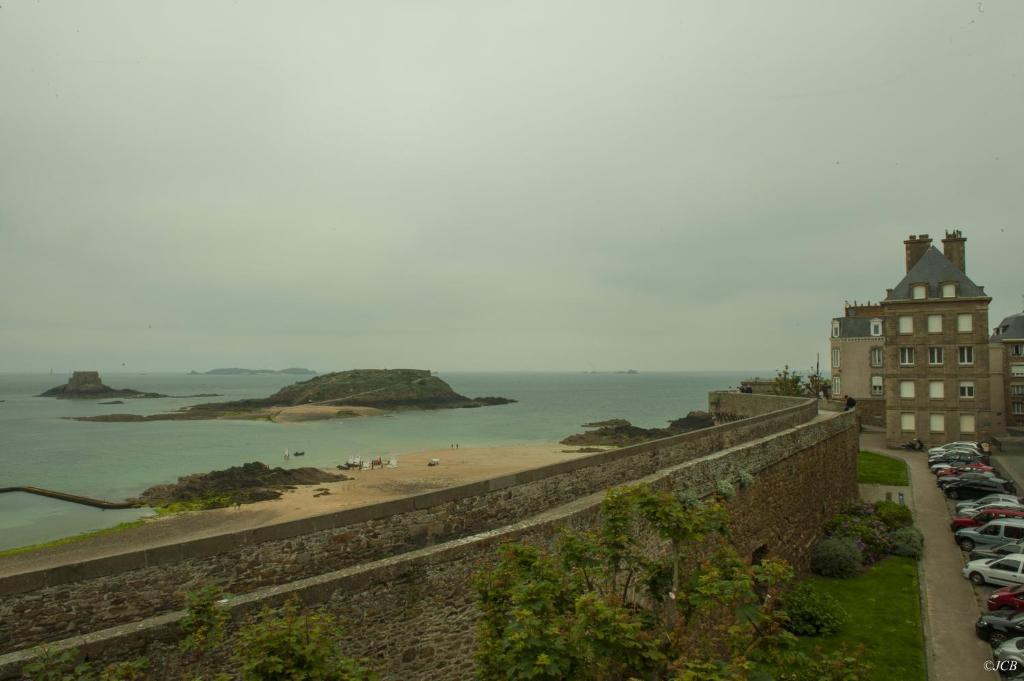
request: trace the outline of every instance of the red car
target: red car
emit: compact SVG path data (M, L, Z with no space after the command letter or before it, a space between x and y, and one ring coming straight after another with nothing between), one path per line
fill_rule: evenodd
M1024 585L1015 585L1001 588L993 592L989 597L987 601L987 606L989 611L993 611L1008 608L1016 610L1020 610L1024 609Z
M934 471L937 477L957 475L970 471L990 472L994 472L994 469L990 466L978 463L980 464L970 464L963 466L952 466Z
M1024 510L1019 509L1001 508L992 508L981 512L971 517L962 516L954 518L951 524L951 529L955 532L959 529L967 527L976 527L984 525L993 519L1004 518L1024 518Z

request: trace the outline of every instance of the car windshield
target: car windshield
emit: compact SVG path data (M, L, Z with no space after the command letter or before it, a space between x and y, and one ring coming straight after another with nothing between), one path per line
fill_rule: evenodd
M1015 613L1012 617L1008 620L1015 623L1019 623L1024 621L1024 611Z

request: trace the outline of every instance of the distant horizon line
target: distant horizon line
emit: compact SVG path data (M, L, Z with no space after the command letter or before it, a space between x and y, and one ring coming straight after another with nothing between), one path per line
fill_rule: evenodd
M689 369L668 368L650 369L608 369L604 370L561 368L555 369L429 369L433 373L561 373L586 374L627 374L634 371L638 374L650 373L768 373L770 378L778 369L715 368ZM228 374L209 374L202 371L192 374L193 369L183 370L155 369L146 370L102 369L89 369L63 370L37 370L16 370L0 369L0 375L70 375L75 371L97 371L103 374L130 374L205 375L230 375ZM415 367L399 367L363 367L322 371L312 370L316 375L361 369L415 369ZM267 371L280 372L281 370L271 369ZM254 371L263 369L250 369Z

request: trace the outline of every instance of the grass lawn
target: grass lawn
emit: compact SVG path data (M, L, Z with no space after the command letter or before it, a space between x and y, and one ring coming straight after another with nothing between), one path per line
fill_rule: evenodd
M859 483L907 486L909 482L906 464L901 460L871 452L861 451L858 456L857 470Z
M921 619L919 587L916 561L896 556L885 559L853 579L833 579L815 576L808 579L813 588L837 598L849 617L842 631L833 636L800 637L800 647L809 653L819 646L826 651L836 650L844 642L850 651L860 645L864 646L864 660L871 665L870 678L876 681L925 681L924 643Z

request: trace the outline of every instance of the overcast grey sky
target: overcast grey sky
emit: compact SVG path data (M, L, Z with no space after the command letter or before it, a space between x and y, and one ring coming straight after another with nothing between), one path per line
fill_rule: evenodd
M909 233L965 230L969 275L995 297L989 326L1022 307L1024 228L1024 1L720 2L461 2L145 2L0 0L0 371L67 369L188 370L219 366L408 367L443 369L740 369L812 364L844 299L876 300L903 276L903 240Z

